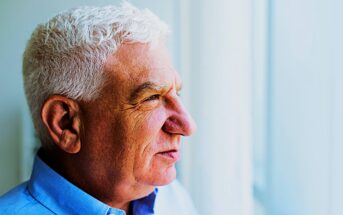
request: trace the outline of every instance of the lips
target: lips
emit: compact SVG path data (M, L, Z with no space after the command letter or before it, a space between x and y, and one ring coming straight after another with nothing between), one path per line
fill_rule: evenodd
M170 149L172 150L168 150L157 153L156 155L164 159L172 162L176 162L180 157L179 150L175 149Z

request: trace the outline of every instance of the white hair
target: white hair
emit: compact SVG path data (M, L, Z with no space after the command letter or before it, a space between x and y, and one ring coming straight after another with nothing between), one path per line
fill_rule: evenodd
M119 7L112 6L98 7L90 7L88 6L71 9L61 13L52 18L46 23L38 25L32 34L24 53L23 66L24 87L29 106L37 134L43 143L50 140L40 118L40 112L43 102L51 95L56 94L63 95L76 100L81 100L88 101L97 97L104 84L105 79L104 70L105 61L109 55L114 54L120 45L124 43L133 43L137 42L150 44L158 42L160 38L166 35L169 30L166 24L155 15L147 9L139 10L127 2L123 2Z

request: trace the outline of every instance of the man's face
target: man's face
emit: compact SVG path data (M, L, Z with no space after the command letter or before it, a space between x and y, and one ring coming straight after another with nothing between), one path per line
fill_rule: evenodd
M108 79L107 83L98 99L91 102L84 103L82 110L84 132L81 142L81 151L87 151L87 159L93 164L89 167L95 176L103 179L104 183L114 181L134 185L146 185L153 186L169 184L176 177L175 162L179 159L180 137L191 135L195 127L194 123L182 105L178 94L181 88L180 78L172 66L165 46L160 44L151 48L147 45L135 43L122 45L114 56L108 57L105 69Z

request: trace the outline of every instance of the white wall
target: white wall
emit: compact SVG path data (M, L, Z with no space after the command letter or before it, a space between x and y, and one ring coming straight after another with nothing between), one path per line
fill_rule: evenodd
M190 0L188 6L189 10L188 17L184 15L189 22L186 26L190 26L187 33L188 39L183 38L185 31L181 32L181 40L188 49L184 51L190 55L186 59L189 59L188 66L190 73L186 85L191 86L189 97L191 112L198 124L198 130L192 139L191 152L192 169L185 169L191 180L191 189L197 206L202 214L227 214L248 215L252 214L252 210L251 141L251 38L251 1L247 0L238 1L230 0Z
M268 113L269 122L268 129L268 184L270 185L268 193L268 214L273 215L335 215L342 214L343 182L343 151L342 120L343 78L342 74L343 68L343 44L342 40L343 32L341 21L343 20L342 1L330 0L320 0L316 1L306 0L280 0L272 1L270 19L270 40L269 83L268 88L269 92Z

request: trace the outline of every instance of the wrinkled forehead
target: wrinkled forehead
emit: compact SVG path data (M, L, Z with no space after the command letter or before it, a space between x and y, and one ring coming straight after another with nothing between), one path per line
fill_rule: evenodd
M151 82L162 86L170 86L177 85L178 89L181 84L180 76L179 75L172 65L170 56L164 43L155 44L154 46L150 46L149 44L136 43L132 44L125 44L118 48L116 53L108 58L105 65L105 71L117 85L125 88L130 89L145 82Z

